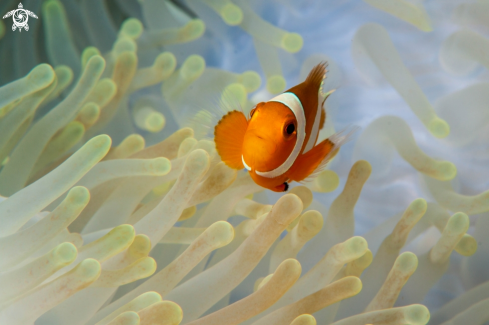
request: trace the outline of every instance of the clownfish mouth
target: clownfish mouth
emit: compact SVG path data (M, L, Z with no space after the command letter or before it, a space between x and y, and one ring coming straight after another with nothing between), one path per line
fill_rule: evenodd
M245 167L248 171L251 171L251 167L248 166L245 161L243 155L242 158L242 162Z

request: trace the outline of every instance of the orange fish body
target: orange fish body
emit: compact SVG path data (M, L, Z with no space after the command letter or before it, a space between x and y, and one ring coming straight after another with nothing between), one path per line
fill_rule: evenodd
M241 111L233 111L224 116L217 124L214 131L216 147L221 158L230 168L241 169L246 168L255 182L259 185L277 192L287 191L289 182L294 181L300 182L321 169L336 153L344 137L340 138L336 135L316 144L319 132L323 127L326 117L323 105L326 98L320 104L318 94L326 72L326 65L322 62L312 70L304 82L279 95L267 102L259 103L250 113L249 120Z

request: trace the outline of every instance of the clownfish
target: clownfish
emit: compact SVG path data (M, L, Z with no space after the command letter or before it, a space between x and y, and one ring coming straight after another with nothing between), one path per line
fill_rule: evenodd
M217 151L224 163L234 169L241 169L246 168L256 184L276 192L283 192L288 190L290 181L300 182L321 170L325 165L338 151L346 137L336 134L321 142L316 144L319 132L324 126L326 115L323 104L331 92L330 91L320 103L322 96L320 90L322 82L326 75L326 63L320 63L312 69L305 81L266 102L258 103L250 112L248 119L242 111L235 110L228 113L218 122L214 129L214 139Z

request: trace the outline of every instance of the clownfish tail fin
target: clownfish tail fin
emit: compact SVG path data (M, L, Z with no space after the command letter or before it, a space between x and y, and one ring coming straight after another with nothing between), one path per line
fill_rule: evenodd
M357 126L349 126L341 131L336 133L329 137L326 141L330 141L333 145L332 149L323 159L314 170L304 181L309 181L318 176L319 173L323 171L323 170L329 162L338 152L341 146L351 140L352 135L361 128Z
M338 148L350 140L351 140L351 136L361 128L358 126L349 126L344 129L343 130L336 133L329 137L328 140L332 142L334 144L335 148Z
M245 134L248 126L248 122L243 112L239 111L232 111L224 115L214 128L214 140L216 144L216 149L224 163L234 169L243 169L244 167L242 160L242 148Z
M349 127L335 134L319 143L306 153L298 157L295 164L291 168L289 171L289 178L297 182L308 182L314 178L325 168L327 164L338 152L340 147L345 143L350 140L352 134L358 130L358 127Z
M327 139L317 144L313 148L304 154L300 155L296 160L292 167L289 169L288 174L289 179L297 182L301 182L305 180L317 169L319 165L324 159L327 156L332 152L335 144Z

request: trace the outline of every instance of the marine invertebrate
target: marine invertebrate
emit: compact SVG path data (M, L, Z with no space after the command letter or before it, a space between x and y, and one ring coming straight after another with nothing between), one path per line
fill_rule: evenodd
M440 52L440 61L446 70L459 75L467 74L471 72L480 64L488 68L489 64L486 58L489 51L489 40L476 32L466 29L461 29L453 34L445 40Z
M441 119L437 117L435 112L425 96L403 64L387 33L384 28L377 24L367 24L357 31L355 38L352 44L352 52L357 65L368 78L372 78L375 74L369 66L369 59L378 67L380 71L397 90L413 111L433 135L440 138L446 137L449 133L449 127L447 123ZM384 55L390 58L388 60L383 60Z
M394 16L407 22L412 24L418 28L423 31L431 31L432 29L430 19L422 3L411 3L407 1L401 0L394 1L392 2L388 1L376 0L364 0L369 4Z
M487 183L486 154L477 147L486 140L485 75L439 78L433 63L444 38L439 60L474 60L484 64L484 58L474 54L473 32L461 30L450 36L439 30L453 21L470 28L483 25L472 10L465 15L459 7L438 3L441 14L433 20L434 34L425 34L402 21L378 12L360 1L337 5L345 14L335 21L333 8L289 2L273 3L204 0L181 2L148 0L103 2L88 0L80 2L50 0L29 3L29 10L40 13L42 21L34 21L28 33L41 33L46 41L43 46L8 30L0 40L0 225L0 323L17 324L349 324L383 323L438 324L442 322L480 324L487 320L487 248ZM268 99L324 58L330 61L331 75L321 86L326 93L338 88L326 103L332 119L319 134L320 141L350 123L364 127L319 176L280 195L264 191L243 171L234 171L221 162L212 139L203 137L209 116L201 109L215 96L248 112L255 103ZM322 15L330 14L329 24L344 24L345 35L354 35L352 44L342 35L330 35L328 44L315 41L317 30L328 34ZM427 30L423 9L415 8L416 17L399 17ZM374 83L368 84L357 77L354 64ZM203 123L192 130L184 124L191 117ZM410 46L418 42L424 44L432 56L423 61L423 46ZM455 109L461 104L469 106L471 117ZM1 10L15 5L11 0L0 3ZM354 61L339 58L352 50ZM231 52L238 43L244 54ZM231 93L237 101L231 102L223 93ZM329 55L311 55L320 49ZM360 17L352 7L367 13ZM478 83L467 88L467 79ZM383 79L369 74L381 72ZM456 73L447 63L442 67Z

